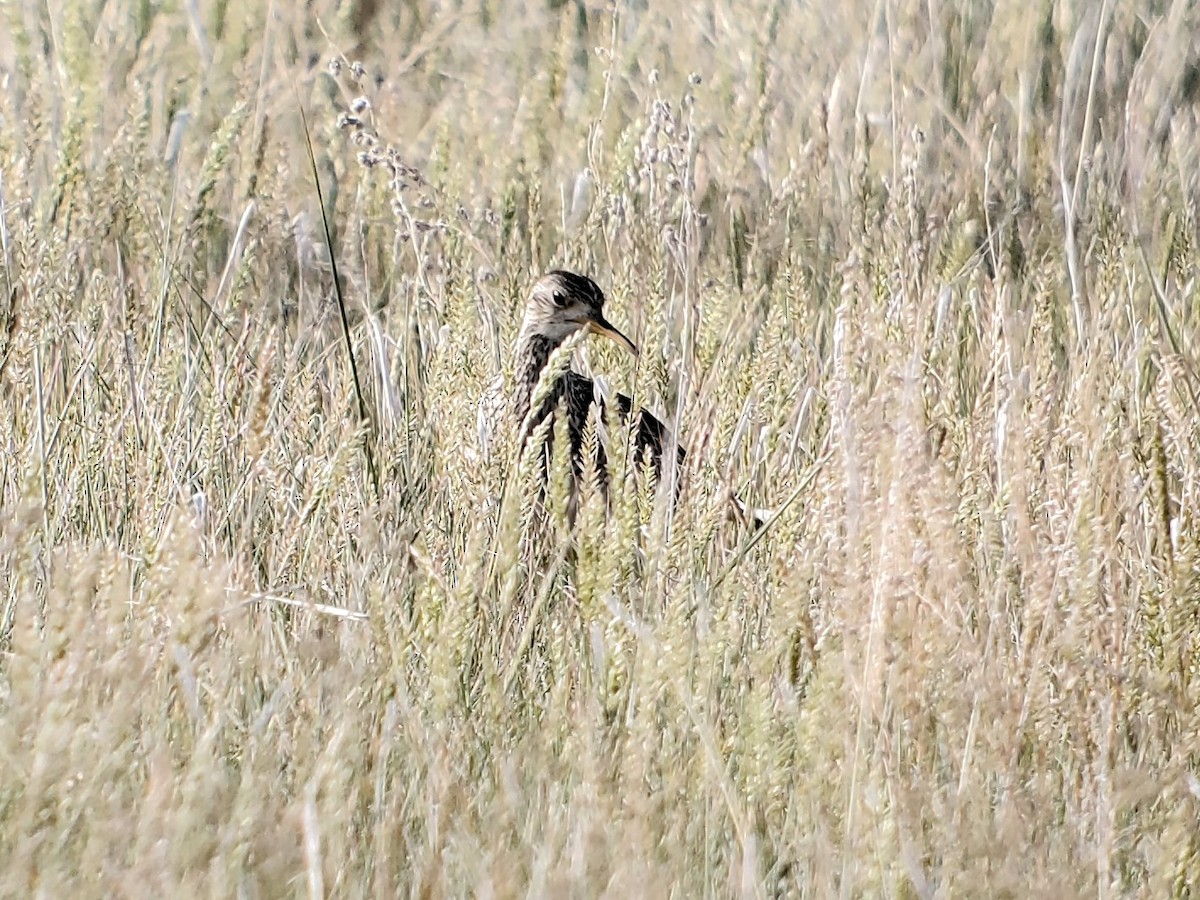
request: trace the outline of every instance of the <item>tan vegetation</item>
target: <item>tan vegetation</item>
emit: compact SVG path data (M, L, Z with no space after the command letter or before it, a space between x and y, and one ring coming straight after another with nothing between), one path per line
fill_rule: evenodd
M1192 3L704 0L686 4L468 0L153 3L5 2L0 11L0 888L3 896L607 896L1168 897L1200 894L1200 599L1197 177L1200 15ZM600 340L580 345L581 362L676 426L690 452L676 506L631 481L606 510L587 498L576 529L533 527L531 466L479 448L476 402L509 361L525 290L551 265L592 274L611 297L605 313L643 349L636 361ZM729 493L780 512L759 535L730 514ZM353 381L331 263L336 261L362 398ZM549 507L563 502L561 458Z

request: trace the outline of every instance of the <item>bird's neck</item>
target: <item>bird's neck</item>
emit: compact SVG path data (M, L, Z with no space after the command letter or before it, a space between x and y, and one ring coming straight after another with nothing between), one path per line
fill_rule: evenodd
M523 421L530 411L533 393L552 352L561 344L561 340L552 338L536 333L522 333L518 339L516 354L516 384L514 410L518 421Z

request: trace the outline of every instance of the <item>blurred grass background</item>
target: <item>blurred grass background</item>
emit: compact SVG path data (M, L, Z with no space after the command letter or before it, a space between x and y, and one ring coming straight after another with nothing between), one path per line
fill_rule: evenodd
M4 896L588 896L1185 897L1200 894L1198 653L1197 176L1200 11L1191 2L703 2L675 5L579 0L248 3L4 0L0 15L0 887ZM592 498L574 534L560 525L536 538L511 457L479 450L475 401L507 366L525 289L550 265L591 273L610 294L609 317L644 349L636 363L595 341L581 360L675 424L689 454L684 493L673 509L629 484L608 516ZM365 398L364 420L351 380L322 215L327 215ZM781 513L759 537L727 515L729 490ZM315 189L302 109L323 191Z

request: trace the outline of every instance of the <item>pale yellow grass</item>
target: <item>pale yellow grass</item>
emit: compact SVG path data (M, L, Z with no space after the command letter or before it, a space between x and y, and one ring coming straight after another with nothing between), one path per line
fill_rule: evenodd
M356 2L49 3L0 4L0 894L7 896L1185 897L1200 894L1200 602L1197 174L1200 18L1191 3L634 3ZM607 515L593 497L573 532L531 514L538 487L505 446L486 459L477 445L476 401L506 365L524 289L551 264L592 273L611 293L611 317L644 348L637 363L594 341L585 362L676 425L690 456L674 509L629 482ZM729 514L729 491L781 512L758 537ZM359 408L330 262L337 262L363 397ZM299 110L305 110L334 244L328 248ZM564 501L561 459L547 508Z

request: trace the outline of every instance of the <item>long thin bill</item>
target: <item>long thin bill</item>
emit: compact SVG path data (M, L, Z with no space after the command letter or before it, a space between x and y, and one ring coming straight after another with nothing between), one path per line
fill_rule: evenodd
M615 327L602 317L590 322L589 326L592 331L597 334L606 336L612 339L622 346L635 356L638 355L638 349L632 341Z

